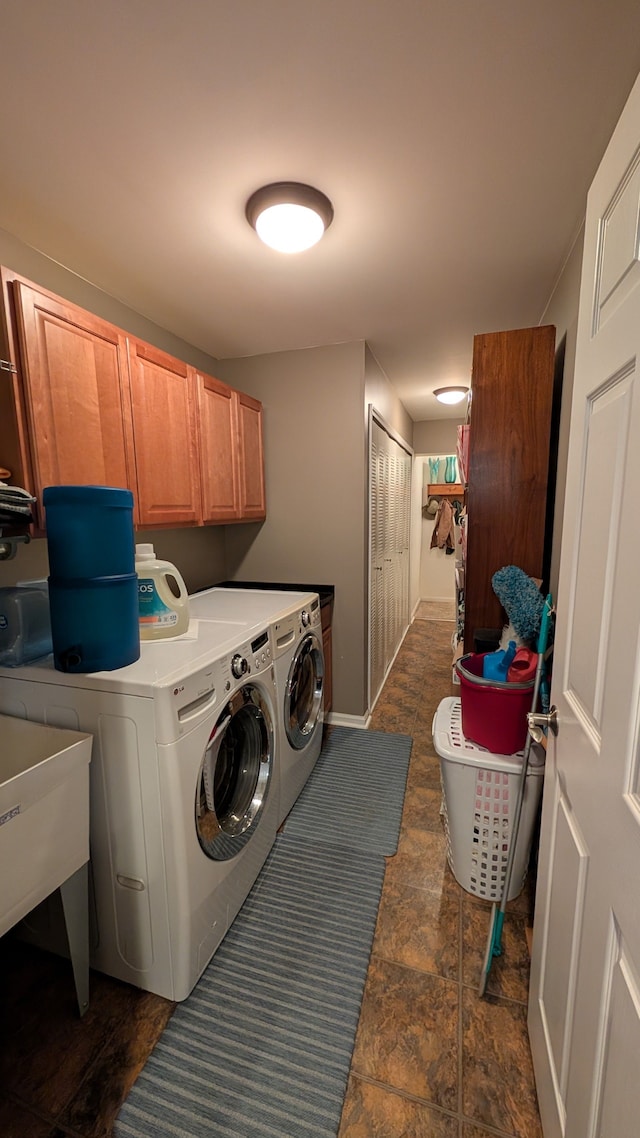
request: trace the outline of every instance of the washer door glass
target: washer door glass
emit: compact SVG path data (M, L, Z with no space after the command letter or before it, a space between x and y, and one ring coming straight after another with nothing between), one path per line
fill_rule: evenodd
M307 745L320 719L323 703L324 659L321 644L313 633L309 633L301 642L294 656L290 669L285 695L284 718L287 737L292 747L301 750Z
M269 794L273 772L273 723L269 708L259 689L248 683L238 690L223 710L209 739L198 776L195 803L195 821L198 840L206 855L215 860L227 860L237 855L255 831Z

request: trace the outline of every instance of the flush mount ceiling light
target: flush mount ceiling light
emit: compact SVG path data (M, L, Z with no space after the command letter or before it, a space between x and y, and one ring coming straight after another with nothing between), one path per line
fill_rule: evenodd
M308 249L319 241L333 219L333 207L328 198L314 187L296 182L281 182L270 184L259 189L252 194L246 205L246 217L263 242L275 250L286 253L294 253Z
M462 401L468 394L468 387L460 386L450 386L434 390L433 394L441 402L447 404L455 404Z

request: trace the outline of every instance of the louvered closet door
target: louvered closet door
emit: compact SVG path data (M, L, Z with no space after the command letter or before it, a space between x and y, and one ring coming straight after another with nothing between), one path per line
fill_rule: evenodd
M384 433L374 420L372 427L370 471L370 636L371 680L372 690L377 693L383 682L385 669L384 658L384 598L383 579L384 535L384 516L385 498L384 491L385 463L383 445Z
M370 649L371 703L375 701L407 626L409 589L409 536L411 460L409 455L374 418L371 431L370 494Z
M410 522L411 458L404 450L401 455L401 522L398 535L399 539L398 544L400 563L400 589L401 635L408 622L409 614L409 575Z
M382 577L384 593L385 627L385 669L388 665L395 637L395 611L394 550L395 513L396 495L395 477L396 473L395 456L390 445L391 441L385 433L384 439L385 453L385 474L386 508L384 542L383 572Z

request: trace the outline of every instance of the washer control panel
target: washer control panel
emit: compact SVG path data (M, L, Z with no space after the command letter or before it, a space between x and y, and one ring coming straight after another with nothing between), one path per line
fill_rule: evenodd
M319 597L314 595L312 602L300 611L300 622L302 629L315 628L321 624L321 611Z
M237 647L234 651L221 659L220 664L225 683L225 688L227 692L245 677L264 672L271 667L273 659L271 631L268 627L261 633Z

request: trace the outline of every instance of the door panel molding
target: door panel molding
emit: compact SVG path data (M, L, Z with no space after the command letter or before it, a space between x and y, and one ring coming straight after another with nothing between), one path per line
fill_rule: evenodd
M595 336L613 313L627 298L640 279L638 211L637 207L640 196L640 147L636 153L602 215L599 228L596 279L591 333Z
M567 798L557 783L551 854L551 867L545 904L539 988L539 1006L563 1133L566 1114L565 1100L568 1074L569 1052L577 983L578 950L582 932L589 857L585 841ZM556 873L556 867L562 864L562 875Z

